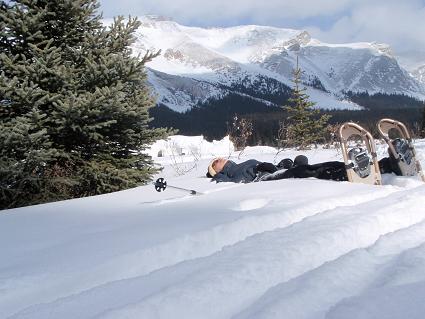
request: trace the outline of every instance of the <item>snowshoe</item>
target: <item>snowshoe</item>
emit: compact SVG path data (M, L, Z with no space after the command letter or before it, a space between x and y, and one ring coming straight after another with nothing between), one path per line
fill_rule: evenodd
M414 176L419 175L421 179L425 182L425 177L419 161L416 156L416 152L413 145L410 135L405 125L398 121L390 119L381 119L377 124L379 133L388 145L388 151L391 158L394 158L397 164L400 175L407 176Z
M370 133L358 124L350 122L347 122L342 125L339 130L339 136L346 170L348 179L350 182L377 185L381 185L381 176L378 163L374 139ZM351 139L358 136L358 140L353 147Z

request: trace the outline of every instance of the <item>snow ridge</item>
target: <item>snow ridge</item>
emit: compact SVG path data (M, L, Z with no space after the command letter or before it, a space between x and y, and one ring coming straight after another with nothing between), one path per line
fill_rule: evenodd
M238 154L224 141L200 144L199 152L181 156L182 164L190 164L193 168L184 175L176 174L174 157L153 157L166 167L162 173L170 184L200 190L203 196L191 196L170 188L158 194L151 185L111 194L6 211L0 215L0 318L7 318L222 318L296 318L323 319L346 318L389 318L390 314L419 318L423 313L422 295L425 279L425 218L422 205L425 195L425 185L416 178L384 175L384 187L308 179L296 179L246 184L215 184L203 177L212 156L227 153L236 162ZM305 152L311 163L341 158L337 149L316 149ZM272 162L276 154L275 148L253 147L246 150L245 156ZM201 138L174 137L175 147L188 148L201 143ZM424 162L425 141L415 141L419 159ZM293 158L300 152L285 150L280 156ZM378 143L378 154L384 157L386 146ZM163 145L159 144L151 150L153 156Z

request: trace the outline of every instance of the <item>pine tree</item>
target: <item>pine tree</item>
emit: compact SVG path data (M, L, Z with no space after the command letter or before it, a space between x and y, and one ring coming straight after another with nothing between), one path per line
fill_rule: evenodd
M425 106L422 111L422 118L420 124L421 122L420 126L421 125L420 129L419 136L423 138L425 137Z
M141 25L137 20L130 17L126 22L119 16L109 28L102 26L101 15L97 13L99 6L96 0L18 0L0 3L0 209L64 199L105 193L137 186L150 180L153 173L157 171L151 158L142 152L156 139L166 137L166 129L148 129L149 120L148 110L155 102L146 82L145 64L158 54L147 53L144 57L134 57L129 47L134 40L133 32Z
M286 145L295 146L300 149L307 149L311 145L319 142L323 142L326 134L326 128L330 115L320 115L320 111L316 109L313 109L315 103L309 100L309 97L306 93L306 88L301 88L301 78L302 72L298 65L298 58L295 70L293 72L293 81L294 85L291 98L288 101L290 105L283 106L288 113L286 128Z

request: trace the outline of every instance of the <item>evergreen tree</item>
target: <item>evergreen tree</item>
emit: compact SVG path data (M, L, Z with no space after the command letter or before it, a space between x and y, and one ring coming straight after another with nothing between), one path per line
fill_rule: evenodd
M320 115L320 111L312 107L316 104L308 99L310 98L306 93L306 88L301 88L301 78L302 72L298 65L298 59L296 68L293 72L293 81L294 85L293 89L292 96L288 101L290 105L283 106L288 113L286 128L286 138L285 145L295 146L301 149L307 149L312 144L324 141L326 134L326 128L330 115Z
M134 40L133 34L140 24L137 19L129 18L126 22L119 16L109 28L102 26L101 15L96 13L99 6L96 0L18 0L0 3L0 209L50 201L112 192L136 186L149 180L156 171L151 158L142 152L156 139L166 137L166 129L149 129L148 109L155 104L146 82L145 63L157 55L148 52L144 57L134 57L129 47Z
M422 111L422 118L420 124L421 127L420 128L419 136L423 138L425 137L425 106Z

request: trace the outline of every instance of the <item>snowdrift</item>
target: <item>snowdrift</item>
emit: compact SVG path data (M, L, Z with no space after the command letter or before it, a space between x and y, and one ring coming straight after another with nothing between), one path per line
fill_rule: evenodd
M111 194L4 211L0 212L0 318L239 318L308 318L312 319L357 318L423 318L425 286L425 184L413 177L383 176L384 186L374 186L310 179L297 179L247 184L211 183L205 176L207 163L215 156L229 156L237 162L252 158L275 163L286 157L292 158L301 153L291 150L285 150L276 155L276 149L264 147L247 148L242 155L235 151L228 139L209 143L198 137L175 136L171 140L156 143L150 150L156 162L165 168L161 174L172 185L196 189L205 195L191 196L170 188L158 194L151 185ZM338 150L320 148L304 152L312 163L343 158ZM415 141L419 157L424 165L425 141ZM386 156L386 148L382 145L378 147L380 157Z

